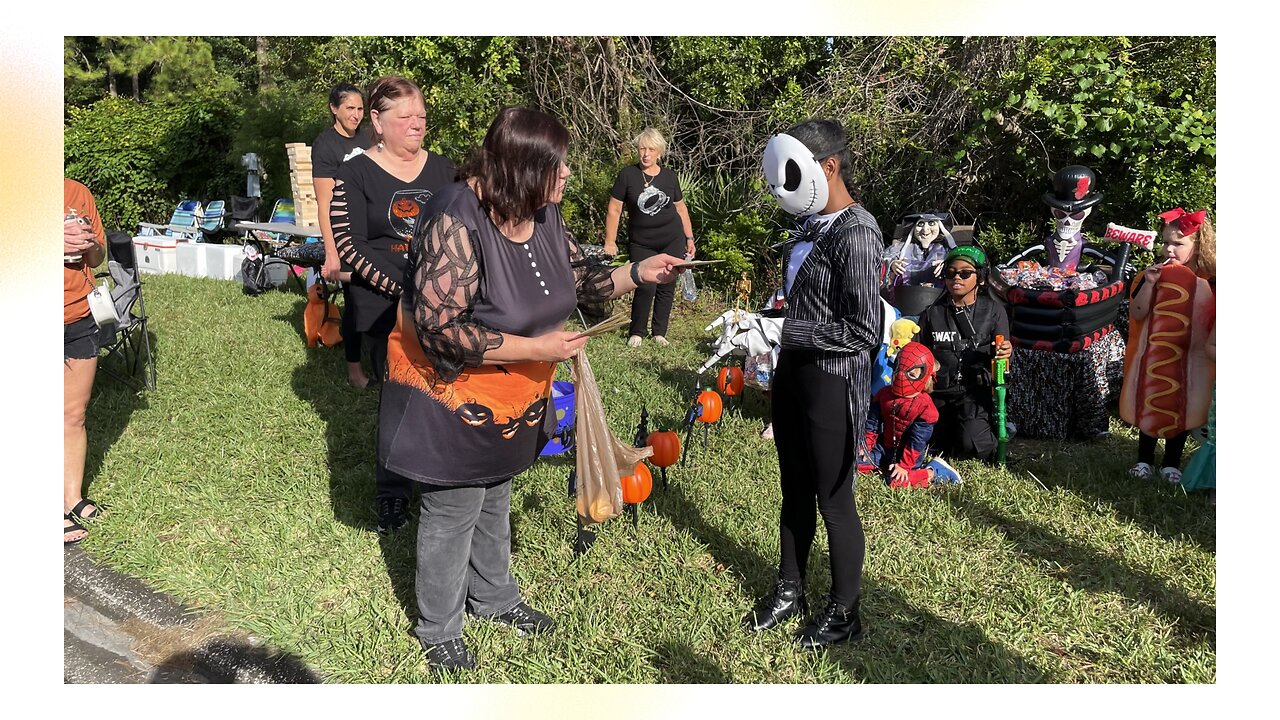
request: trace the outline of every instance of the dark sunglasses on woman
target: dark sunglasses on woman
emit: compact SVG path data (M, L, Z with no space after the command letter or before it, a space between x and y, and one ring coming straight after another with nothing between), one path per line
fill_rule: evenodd
M972 269L962 269L958 270L954 269L947 269L943 272L943 276L948 279L953 279L957 277L967 280L977 274L977 271Z

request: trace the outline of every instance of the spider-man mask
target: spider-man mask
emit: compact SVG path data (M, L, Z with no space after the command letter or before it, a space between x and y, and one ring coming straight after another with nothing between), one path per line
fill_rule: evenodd
M910 397L926 391L928 386L936 371L935 359L930 350L918 342L910 342L899 351L891 383L892 393L900 397Z

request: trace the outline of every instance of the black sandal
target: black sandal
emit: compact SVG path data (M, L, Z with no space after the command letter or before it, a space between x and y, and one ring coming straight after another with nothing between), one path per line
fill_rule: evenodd
M69 516L73 516L75 519L88 521L97 519L102 514L102 507L95 501L88 498L84 498L74 506L70 511ZM81 513L88 506L92 506L93 510L92 514L86 516Z
M69 521L71 525L64 525L64 546L77 544L88 536L87 530L74 519L72 513L68 513L64 515L64 521ZM86 533L74 539L67 539L67 534L76 532L82 532Z

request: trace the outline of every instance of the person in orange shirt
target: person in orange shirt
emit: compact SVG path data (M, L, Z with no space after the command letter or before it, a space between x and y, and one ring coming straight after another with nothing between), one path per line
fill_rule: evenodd
M91 314L87 297L94 287L93 268L102 263L106 255L105 233L93 196L83 184L70 179L64 180L64 545L77 544L89 534L79 521L97 518L102 512L98 504L82 495L87 442L85 416L95 376L99 349L98 328Z

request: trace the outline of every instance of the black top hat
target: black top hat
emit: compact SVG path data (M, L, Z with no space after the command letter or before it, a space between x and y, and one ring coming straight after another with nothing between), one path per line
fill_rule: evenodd
M1092 170L1084 166L1075 165L1062 168L1053 178L1053 192L1043 194L1043 202L1053 207L1069 212L1074 212L1091 207L1102 200L1103 193L1093 193L1096 188L1096 176Z
M906 214L899 220L900 224L913 224L921 220L932 220L941 222L943 226L949 231L954 225L954 220L949 212L940 210L928 210L928 211Z

